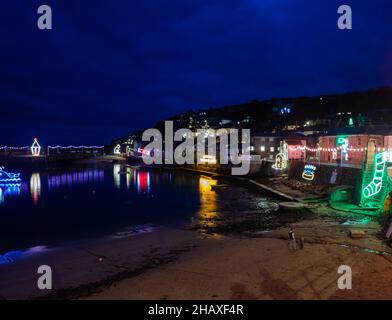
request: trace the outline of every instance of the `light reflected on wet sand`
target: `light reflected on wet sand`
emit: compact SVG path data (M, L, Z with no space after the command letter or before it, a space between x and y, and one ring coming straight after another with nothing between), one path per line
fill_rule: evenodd
M200 199L201 205L199 217L202 222L203 226L208 227L212 227L216 226L215 218L217 217L217 196L216 192L211 187L217 185L217 180L209 177L201 176L199 179L199 185Z

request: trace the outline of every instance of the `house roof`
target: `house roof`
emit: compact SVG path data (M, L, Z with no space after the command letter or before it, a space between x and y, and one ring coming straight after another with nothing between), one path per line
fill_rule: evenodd
M285 139L285 142L290 146L302 145L302 144L301 140L297 139Z
M362 135L360 134L367 135L371 134L376 135L392 135L392 126L388 125L370 125L368 126L361 127L345 128L340 128L330 129L324 134L321 136L327 136L348 135Z
M291 139L289 138L300 139L305 139L306 137L304 135L292 133L293 132L280 132L276 133L266 132L257 132L252 134L250 134L254 137L269 137Z

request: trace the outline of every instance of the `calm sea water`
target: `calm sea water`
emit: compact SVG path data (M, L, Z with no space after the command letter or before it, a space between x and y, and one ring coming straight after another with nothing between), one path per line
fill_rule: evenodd
M33 172L21 171L23 183L20 187L0 188L0 254L10 250L52 245L69 241L91 238L113 234L148 224L159 225L190 221L205 205L209 205L210 181L206 178L182 172L164 172L133 168L129 166L116 164L105 166L83 166L65 169L38 170Z

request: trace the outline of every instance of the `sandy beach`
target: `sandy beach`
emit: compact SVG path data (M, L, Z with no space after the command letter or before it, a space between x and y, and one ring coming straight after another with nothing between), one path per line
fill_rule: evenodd
M0 299L238 299L385 299L392 298L390 273L392 269L392 249L381 239L379 221L354 214L333 211L323 203L301 212L289 213L279 211L275 213L261 213L256 204L266 198L257 190L234 184L220 190L206 193L198 220L186 227L157 227L153 231L122 238L109 237L68 244L63 246L45 249L17 262L0 266ZM37 267L42 264L51 265L53 272L53 290L49 292L37 289ZM336 287L339 276L337 272L339 265L350 265L353 273L353 290L340 290ZM305 248L294 251L289 250L287 240L288 228L291 224L298 238L305 237ZM348 234L350 229L362 229L367 236L360 239L351 239Z

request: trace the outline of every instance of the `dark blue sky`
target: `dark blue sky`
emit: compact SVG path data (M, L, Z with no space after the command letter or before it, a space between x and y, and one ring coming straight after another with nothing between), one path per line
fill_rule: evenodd
M388 0L315 1L311 0L213 0L209 1L177 0L37 0L1 1L0 8L0 121L2 130L0 144L27 145L35 135L45 144L101 144L140 128L151 126L158 120L185 110L240 103L255 99L324 94L366 89L392 84L392 2ZM53 31L41 31L36 27L37 7L43 4L50 4L53 11ZM351 4L353 11L353 31L340 31L337 27L337 7L342 4Z

